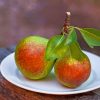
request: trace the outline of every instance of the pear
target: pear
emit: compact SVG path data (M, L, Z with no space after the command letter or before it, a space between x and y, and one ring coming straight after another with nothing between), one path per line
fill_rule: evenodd
M38 36L29 36L25 38L20 41L16 47L15 52L15 62L18 68L23 75L29 79L35 79L33 80L45 78L50 72L53 66L54 61L49 61L51 60L47 61L45 58L45 54L46 46L48 42L48 39Z
M75 43L73 43L68 47L70 48L68 52L70 52L69 55L65 56L66 57L61 58L56 61L54 69L55 69L55 74L58 81L59 82L63 85L69 88L75 88L79 86L85 82L89 77L91 72L91 65L89 60L86 54L83 53L79 47L79 45L78 44L74 42Z

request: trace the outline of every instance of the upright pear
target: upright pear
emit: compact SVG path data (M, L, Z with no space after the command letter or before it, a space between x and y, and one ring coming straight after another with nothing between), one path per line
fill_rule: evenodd
M51 60L47 61L45 58L45 53L46 47L48 40L48 39L38 36L30 36L28 37L27 37L20 41L16 47L15 54L15 61L18 68L23 75L29 79L41 79L47 76L50 72L53 66L54 61L49 61Z

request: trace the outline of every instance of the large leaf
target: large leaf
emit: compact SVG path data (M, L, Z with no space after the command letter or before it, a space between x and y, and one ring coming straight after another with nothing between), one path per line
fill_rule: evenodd
M69 47L68 46L74 42L77 41L77 36L74 28L70 28L69 34L67 36L62 42L59 46L58 45L54 53L56 54L57 58L59 58L69 55L70 51L69 52Z
M63 46L63 42L65 38L64 35L57 35L53 37L49 40L49 41L47 45L46 51L46 55L45 56L47 60L55 60L55 59L59 57L57 56L61 56L61 53L63 56L63 52L67 51L66 50L66 47Z
M67 37L66 39L64 35L57 35L51 38L48 43L47 45L46 52L46 59L47 59L50 60L48 59L54 60L58 58L64 57L64 56L68 55L68 45L77 40L76 32L75 32L74 28L71 28Z
M79 29L79 30L87 44L91 47L98 46L100 46L100 30L98 30L91 28L82 28L84 29Z

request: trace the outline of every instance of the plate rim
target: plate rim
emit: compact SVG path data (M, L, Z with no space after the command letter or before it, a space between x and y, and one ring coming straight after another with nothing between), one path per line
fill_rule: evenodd
M66 91L62 92L54 92L43 90L39 89L41 90L37 89L32 88L32 90L30 87L26 86L24 86L21 84L16 83L16 80L15 82L7 78L2 71L2 66L5 61L9 56L14 55L14 52L10 54L3 59L0 64L0 70L1 74L7 81L20 88L30 91L40 93L54 95L65 95L78 94L84 93L95 90L96 89L100 88L100 85L98 85L94 87L82 90L68 91L64 92ZM99 56L87 51L83 51L86 53L92 54L94 56L100 57Z

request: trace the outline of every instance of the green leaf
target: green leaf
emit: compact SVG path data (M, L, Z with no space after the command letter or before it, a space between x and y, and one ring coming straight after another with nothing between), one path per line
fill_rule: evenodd
M70 44L77 40L77 36L75 31L74 28L70 28L69 34L68 35L66 39L64 35L57 35L51 38L48 43L47 46L46 51L46 55L45 56L47 60L51 60L49 59L55 60L55 59L63 57L69 54L68 50L69 52L68 48L69 50L68 45Z
M77 37L76 32L74 28L70 28L69 34L68 35L66 39L66 44L70 44L75 41L77 41Z
M47 45L46 51L46 55L45 56L47 60L54 60L59 57L63 56L65 54L66 50L67 47L65 46L63 46L65 37L63 36L65 35L55 35L57 36L52 37L49 41Z
M99 30L92 28L82 28L85 30L91 33L100 37L100 30Z
M68 45L77 40L76 32L75 32L74 28L70 28L69 34L68 35L66 39L64 35L57 35L51 38L48 43L47 46L46 51L46 55L45 56L47 60L51 60L50 59L54 60L58 58L64 57L64 56L69 54L68 51Z
M69 45L70 57L74 58L78 60L81 60L87 57L82 51L77 41L74 42Z
M84 39L89 46L93 48L95 46L100 46L100 30L98 30L91 28L87 28L79 29L78 27L78 29L82 35Z

